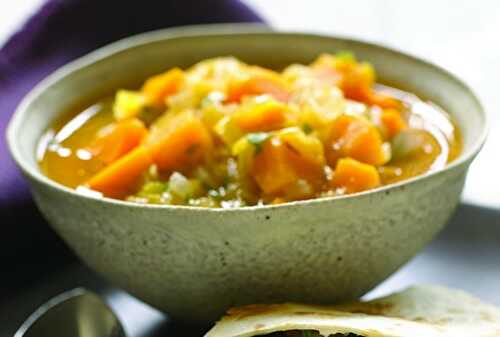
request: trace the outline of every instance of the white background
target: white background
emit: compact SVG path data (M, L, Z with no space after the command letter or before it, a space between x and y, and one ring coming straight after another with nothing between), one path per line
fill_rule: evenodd
M483 151L471 168L464 197L469 202L492 206L500 207L500 118L497 112L500 108L500 1L492 0L426 0L414 1L388 0L351 0L347 1L325 0L246 0L246 2L258 10L266 20L278 29L307 31L356 37L386 44L438 63L461 77L475 89L485 106L492 122L489 140ZM18 28L28 15L35 10L43 0L0 0L0 45L11 32Z

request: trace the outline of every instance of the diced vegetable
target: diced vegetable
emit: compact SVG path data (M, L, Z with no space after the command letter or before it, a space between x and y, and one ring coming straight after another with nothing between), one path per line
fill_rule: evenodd
M315 192L315 188L306 180L302 179L298 179L293 183L289 186L287 188L284 195L286 200L300 200L307 199L313 197Z
M357 62L352 55L348 57L328 55L321 55L313 65L319 78L330 83L337 85L341 88L347 98L363 102L372 105L377 105L383 108L396 108L400 107L400 102L390 96L377 92L373 88L375 81L375 72L371 64L364 62Z
M270 195L278 193L298 179L299 177L293 165L290 161L289 152L290 150L276 137L275 137L265 143L261 152L255 156L250 172L264 193Z
M213 104L209 105L205 105L201 110L201 117L202 121L209 129L213 129L221 119L225 117L225 115L222 109L217 105Z
M335 113L343 110L343 107L337 106L338 110L327 105L321 106L316 102L310 101L300 106L300 112L298 116L296 125L301 126L306 133L314 133L319 139L324 140L328 135L328 130L333 120L343 113Z
M228 145L232 146L235 142L243 137L245 133L250 133L262 131L269 131L281 128L289 121L287 114L287 106L267 96L258 96L245 99L237 110L230 114L220 119L214 127L214 132Z
M115 119L119 121L123 120L128 118L137 117L146 106L146 98L142 93L134 91L126 90L119 90L116 95L113 107L113 111Z
M235 156L239 156L242 153L250 149L254 152L256 152L256 147L258 146L260 147L259 152L262 148L262 143L268 139L268 136L264 139L260 138L263 140L261 141L255 142L257 146L253 146L251 142L249 141L248 136L252 137L256 134L250 134L246 136L248 137L242 137L236 142L234 144L231 149L231 154ZM268 135L267 133L261 133L263 134Z
M293 94L291 99L292 105L289 106L290 110L295 114L298 126L308 125L320 139L324 139L326 130L333 120L346 112L346 101L341 90L330 83L326 83L317 79L316 77L311 78L306 77L304 78L295 80L293 84Z
M199 166L193 171L193 176L202 183L205 187L210 188L216 188L221 185L221 183L222 179L217 175L210 171L207 167Z
M205 160L206 155L210 153L213 145L210 133L201 121L190 111L176 114L167 114L152 125L150 135L147 140L147 144L151 149L153 160L157 165L160 170L168 171L181 170L198 165Z
M345 157L350 157L362 162L373 165L381 165L391 159L383 145L383 141L379 132L375 126L363 118L353 116L343 115L335 120L330 131L330 136L326 145L326 154L328 162L334 168L338 159Z
M286 137L276 136L265 142L261 152L255 155L250 172L261 189L267 194L271 195L284 192L284 189L296 182L300 178L304 179L316 189L325 179L322 163L323 165L324 160L321 156L317 157L310 153L300 152L305 150L309 147L314 152L318 152L317 145L307 140L302 144L300 143L305 139L290 132Z
M214 127L214 131L217 136L219 136L222 141L226 144L231 146L243 136L244 134L237 124L236 120L230 116L225 116L217 122L217 123Z
M146 194L160 194L166 192L168 188L168 184L164 182L158 181L152 181L145 183L140 192Z
M254 145L255 149L255 152L258 153L260 152L262 148L262 144L269 139L270 135L269 133L261 132L257 133L252 133L247 135L246 138L250 144Z
M286 203L286 199L285 199L281 197L276 197L276 199L275 197L271 203L273 205L277 205L281 204Z
M222 102L226 96L220 92L213 92L203 99L201 103L201 118L204 124L210 129L214 128L217 123L230 111L227 106L223 106Z
M363 101L370 105L375 105L385 109L401 109L401 103L394 98L388 95L381 92L378 92L374 90L366 91L363 99L360 99L360 101Z
M371 165L362 163L356 160L349 158L344 158L339 160L335 169L332 184L336 188L340 188L345 189L347 193L351 193L360 192L377 187L381 185L379 174L376 168Z
M139 120L135 118L131 118L109 125L101 130L94 142L88 149L93 155L106 164L109 164L115 161L142 143L148 134L148 131L144 124Z
M181 111L194 108L200 106L205 98L214 90L217 89L209 82L204 82L188 83L184 80L183 90L170 95L165 99L166 104L170 111L180 112Z
M202 189L201 184L198 180L194 179L189 179L184 176L178 172L173 172L170 177L169 182L169 192L185 200L195 197L202 195Z
M313 68L322 79L326 80L335 81L334 83L341 86L343 90L347 89L349 92L351 88L355 93L359 87L369 87L374 83L375 77L375 73L373 68L370 64L363 62L359 64L352 54L348 57L326 54L321 54L318 58L312 65ZM350 94L346 94L348 97Z
M291 128L282 129L277 133L281 140L301 156L310 162L315 163L319 166L325 165L325 158L323 146L319 139L313 136L306 135L306 133L297 127L289 127Z
M287 119L286 113L287 109L286 105L273 99L268 99L262 96L257 98L254 102L247 104L242 104L242 108L236 112L235 117L236 122L240 129L246 132L269 131L278 129L283 127Z
M384 130L384 133L387 139L392 139L396 135L407 128L407 124L401 116L401 114L398 110L392 109L385 109L380 116L382 125Z
M144 183L144 184L137 193L133 196L128 197L127 200L135 202L159 204L167 203L171 201L171 197L168 192L168 183L161 181L149 181Z
M204 98L201 103L202 107L206 106L207 105L220 104L224 102L226 98L225 93L218 91L213 91Z
M238 178L241 188L242 196L244 196L245 200L255 202L257 198L256 197L258 188L253 178L250 173L253 166L255 155L257 151L256 145L252 144L246 137L242 137L238 142L234 144L232 151L233 155L237 156L237 166ZM262 147L263 143L262 143L257 146Z
M337 70L341 72L341 77L340 86L344 94L347 98L369 103L367 100L370 94L372 86L374 82L375 76L373 68L370 64L366 63L357 64L356 62L350 61L343 62L339 62L341 65L337 67Z
M174 68L164 73L151 77L146 81L141 90L147 99L148 103L152 105L157 107L161 107L165 105L165 99L169 96L175 94L179 90L182 85L184 81L184 72L178 68Z
M439 145L431 133L420 129L409 128L399 133L392 139L393 159L396 160L407 159L412 156L419 155L427 155L433 157L441 152Z
M286 102L290 97L290 90L286 81L282 80L278 74L268 70L264 71L259 67L250 78L230 83L228 90L227 102L240 102L243 97L248 96L255 96L265 94L269 94L279 101Z
M103 193L104 196L115 198L122 198L135 192L135 189L142 175L152 163L152 159L150 150L143 146L136 148L127 154L103 169L85 183L90 189Z

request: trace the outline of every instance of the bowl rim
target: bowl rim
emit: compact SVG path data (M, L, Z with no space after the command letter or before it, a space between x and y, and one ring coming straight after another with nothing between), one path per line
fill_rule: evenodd
M483 105L476 94L460 77L448 70L431 62L386 44L337 34L326 34L307 31L285 30L276 30L267 25L259 23L226 23L222 24L208 24L181 26L161 29L143 33L124 38L99 48L72 61L60 67L46 77L31 89L20 102L9 121L6 132L7 146L16 164L26 176L54 190L76 197L88 199L110 205L145 209L188 210L202 212L231 212L265 210L301 206L367 197L376 194L385 193L435 177L462 166L467 165L475 158L484 144L488 133L489 119ZM277 205L259 205L234 208L207 208L198 206L145 204L80 193L49 178L38 169L25 161L18 145L17 139L31 104L50 87L75 72L98 61L112 56L130 48L171 39L207 36L233 36L236 35L281 35L308 38L332 38L350 43L359 43L372 48L379 49L408 58L441 73L462 87L478 105L478 117L482 119L482 129L479 135L469 147L468 151L460 153L459 157L442 169L426 173L395 183L386 185L363 192L339 196L323 197L305 200L293 201Z

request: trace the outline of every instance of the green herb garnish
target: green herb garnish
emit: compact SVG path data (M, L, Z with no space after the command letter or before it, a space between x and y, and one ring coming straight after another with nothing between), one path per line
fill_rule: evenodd
M305 134L310 134L313 130L311 126L309 124L305 123L302 126L302 130L303 130Z
M255 146L255 150L257 154L258 153L262 150L262 146L267 140L270 136L270 134L265 132L260 132L256 133L251 133L246 136L248 142Z
M352 52L343 50L344 51L340 51L335 54L336 57L343 60L354 61L356 60L356 58L354 54Z

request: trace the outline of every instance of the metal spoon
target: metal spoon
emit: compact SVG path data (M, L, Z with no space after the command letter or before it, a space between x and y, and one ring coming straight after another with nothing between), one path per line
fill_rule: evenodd
M77 288L57 296L47 302L40 307L27 319L13 337L46 337L70 336L77 337L125 337L124 330L119 320L110 308L94 293L81 288Z

